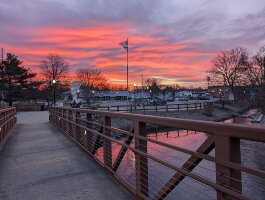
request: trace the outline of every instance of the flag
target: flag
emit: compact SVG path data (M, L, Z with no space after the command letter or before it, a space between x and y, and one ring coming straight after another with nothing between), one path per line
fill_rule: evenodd
M128 50L128 40L125 41L118 44L121 45L123 48Z

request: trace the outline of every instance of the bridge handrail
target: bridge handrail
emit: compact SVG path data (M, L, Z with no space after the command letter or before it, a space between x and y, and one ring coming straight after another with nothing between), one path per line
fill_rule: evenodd
M137 105L133 104L127 105L105 106L101 106L96 108L99 110L104 110L121 112L145 111L156 111L156 112L160 110L168 111L171 110L185 110L196 109L200 109L204 108L210 104L212 104L216 101L202 101L204 102L200 102L182 103L175 103L160 105L153 105L149 104L145 105Z
M11 132L11 130L15 124L16 122L16 109L15 107L11 107L9 108L5 108L0 110L0 150L1 150L4 144L7 140Z
M71 110L77 112L85 113L89 114L100 115L116 118L120 118L128 120L134 120L146 123L155 124L175 128L179 128L192 130L205 132L213 134L227 137L231 137L249 140L257 141L261 142L265 142L265 128L259 127L255 127L247 125L233 124L218 122L207 121L199 120L183 119L170 117L166 117L149 115L136 114L130 113L125 113L106 111L93 110L89 109L70 108L64 107L63 110ZM58 109L62 109L62 107L54 107Z
M111 142L118 144L123 148L129 149L135 153L135 164L140 159L137 165L140 171L136 171L137 185L136 191L131 188L119 177L115 176L124 185L137 196L143 199L148 198L148 192L145 191L148 186L148 181L142 179L144 178L148 180L148 175L144 177L143 173L148 173L148 168L146 163L141 163L141 159L146 162L150 159L176 171L184 176L188 176L217 190L217 199L225 199L223 194L239 199L249 199L236 190L242 190L242 185L227 183L229 182L224 180L225 184L215 183L195 174L190 171L174 165L147 153L147 143L150 142L191 155L192 159L207 160L215 163L217 176L217 181L224 179L225 174L231 179L241 180L241 171L265 178L265 171L244 166L240 164L240 139L244 139L248 140L257 141L265 143L265 128L254 127L243 125L228 124L195 120L188 120L172 118L126 113L111 112L105 111L81 109L50 107L50 118L51 122L83 148L91 154L87 146L83 146L77 137L77 129L84 130L91 134L95 134L103 138L104 158L104 165L112 174L116 174L112 164L112 158L107 158L107 155L111 155ZM204 152L190 150L161 142L148 138L146 132L146 124L153 124L179 128L205 132L209 134L209 141L213 140L216 151L215 157L206 154L212 147L211 143ZM111 118L119 118L134 121L134 134L118 128L112 127L110 122ZM134 137L136 148L133 147L116 139L111 136L111 131L119 132L129 137ZM169 192L167 183L153 199L163 199ZM103 124L91 121L87 117L93 115L97 115L101 116L103 120ZM224 152L220 151L226 144L231 145L228 152ZM90 128L91 124L97 125L102 131ZM75 131L70 133L69 126L75 127ZM228 170L235 172L240 172L240 176L235 173L229 173ZM119 163L120 156L116 159L115 163ZM230 158L232 154L235 154L233 159ZM85 114L85 120L82 115L80 115ZM141 147L143 145L146 147Z

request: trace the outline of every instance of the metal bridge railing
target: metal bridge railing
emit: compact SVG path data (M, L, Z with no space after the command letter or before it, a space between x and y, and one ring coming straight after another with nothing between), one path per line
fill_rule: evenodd
M16 108L12 108L14 107L10 108L2 109L0 111L0 150L8 138L10 134L11 131L10 130L12 129L16 122Z
M265 140L265 129L246 126L194 120L190 120L134 114L82 109L51 107L49 119L60 130L77 144L98 162L123 186L137 199L163 199L184 185L188 185L189 189L183 189L184 195L188 195L191 190L195 190L206 199L252 199L243 189L250 186L242 180L242 174L249 174L265 181L265 171L241 164L241 140L255 141L264 146ZM196 150L192 150L169 143L164 142L148 137L147 128L150 124L181 129L197 131L207 133L206 139ZM129 121L132 125L130 131L118 128L116 119L123 120L118 122L122 124L124 120ZM200 167L213 173L213 178L202 173L198 173L195 168ZM203 167L200 165L201 161L207 162L214 166L211 170L208 166ZM169 177L165 178L164 170L168 170ZM175 156L180 153L185 154L187 157ZM265 190L261 184L260 188L255 188L255 190ZM181 164L176 164L175 160L182 160ZM164 148L171 154L165 154ZM210 154L214 149L214 155Z
M210 105L210 106L214 104L214 102L210 102L189 103L174 104L156 105L130 105L108 106L98 107L97 110L107 111L126 112L145 112L143 113L147 112L154 111L152 112L165 111L184 111L193 110L202 109Z

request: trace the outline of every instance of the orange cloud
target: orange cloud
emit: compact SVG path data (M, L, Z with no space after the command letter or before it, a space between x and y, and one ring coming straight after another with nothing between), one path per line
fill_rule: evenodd
M37 72L39 72L38 66L41 60L50 53L56 53L64 57L71 67L71 77L74 77L76 69L91 64L99 67L112 84L125 84L126 72L126 50L117 44L129 37L129 50L130 86L134 83L140 83L141 78L140 75L144 74L145 78L154 77L163 77L163 83L169 83L176 82L180 84L193 85L204 85L205 73L209 66L209 60L213 54L193 50L188 52L187 50L194 42L198 43L204 41L189 41L173 42L165 40L163 36L159 37L160 29L157 34L149 33L139 33L131 23L125 21L108 24L97 24L82 28L72 27L52 27L38 28L23 30L21 32L25 39L14 44L7 43L3 45L6 51L14 53L24 60L24 64L30 67Z

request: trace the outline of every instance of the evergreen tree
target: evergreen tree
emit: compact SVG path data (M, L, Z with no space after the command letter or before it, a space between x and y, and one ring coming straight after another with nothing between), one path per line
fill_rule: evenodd
M11 107L13 102L23 97L23 91L29 87L30 85L30 79L35 77L36 75L35 73L31 73L29 68L24 68L22 65L22 61L18 59L18 57L10 53L8 53L6 58L2 63L0 69L0 81L4 95L4 100L9 103L9 107L10 105Z

